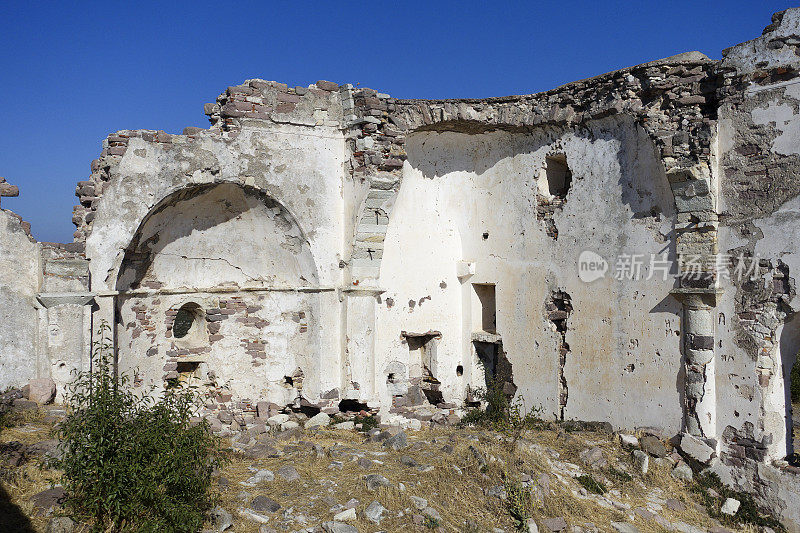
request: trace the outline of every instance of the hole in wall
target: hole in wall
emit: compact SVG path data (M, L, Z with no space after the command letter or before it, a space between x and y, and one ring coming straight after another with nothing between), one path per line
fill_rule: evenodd
M338 407L340 412L352 412L369 411L369 408L366 403L360 402L358 400L350 399L345 399L340 401Z
M386 384L393 384L396 382L396 378L394 373L388 373L386 382L388 383Z
M546 157L545 166L545 173L549 195L562 200L566 198L572 183L572 173L567 163L566 154L554 154Z
M459 377L463 376L463 367L462 365L458 365L456 368L456 373Z
M294 379L290 376L284 376L284 385L288 387L293 387L294 385Z
M554 240L558 239L558 231L554 219L554 214L563 207L572 184L572 173L567 163L566 155L562 153L548 155L545 159L545 164L538 179L537 212L537 219L544 221L546 234Z
M489 236L489 232L484 232L482 235L483 240L488 240Z
M515 393L517 388L513 381L513 372L512 365L503 350L501 342L493 342L473 341L473 345L478 359L484 371L484 381L487 389L497 386L501 387L503 393L507 396L512 397Z
M409 350L409 360L410 364L409 369L411 378L422 378L422 382L434 383L438 383L437 377L436 340L439 336L437 331L436 333L420 334L404 334Z

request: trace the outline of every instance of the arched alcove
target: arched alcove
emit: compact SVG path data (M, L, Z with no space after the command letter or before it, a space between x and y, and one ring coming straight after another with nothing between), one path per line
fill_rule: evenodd
M125 252L116 282L116 289L122 291L148 286L152 288L175 287L207 288L225 284L247 285L260 284L295 286L311 286L317 282L316 268L304 234L292 215L277 201L258 190L228 183L191 186L172 193L156 205L143 220Z
M116 280L117 298L117 333L120 368L136 373L142 385L157 385L175 380L192 383L213 394L229 393L238 398L264 399L286 404L302 394L301 386L286 388L283 377L299 369L311 378L318 377L320 301L317 270L305 233L284 205L260 190L229 183L195 185L180 189L158 202L143 219L124 254ZM187 367L192 372L191 380L182 379Z

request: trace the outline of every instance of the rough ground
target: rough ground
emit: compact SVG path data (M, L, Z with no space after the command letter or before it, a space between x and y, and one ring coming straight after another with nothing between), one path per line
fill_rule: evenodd
M219 474L219 513L208 520L206 529L239 532L304 531L350 532L443 531L479 532L514 531L504 478L517 481L532 493L531 530L581 532L586 531L653 532L657 531L722 532L720 522L710 517L688 484L672 475L676 453L660 459L650 456L648 473L643 474L632 457L632 446L622 446L618 435L595 432L567 432L553 425L526 433L518 443L513 458L506 440L496 433L478 429L445 427L402 432L397 428L371 434L325 427L311 430L296 428L281 432L277 426L263 434L242 433L225 441L231 443L233 460ZM50 405L46 411L28 412L15 426L0 430L0 482L7 496L0 495L0 531L46 531L51 517L59 513L59 505L39 494L58 481L58 472L41 469L38 459L53 451L56 442L49 440L49 430L63 411ZM577 479L584 475L608 489L603 495L590 492ZM660 456L665 452L649 438L641 445Z

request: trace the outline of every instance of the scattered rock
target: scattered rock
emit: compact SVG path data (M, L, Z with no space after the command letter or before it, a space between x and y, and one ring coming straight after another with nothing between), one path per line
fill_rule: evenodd
M620 443L624 446L637 447L639 446L639 440L635 436L627 434L622 434L622 433L618 435Z
M705 464L709 464L714 457L716 457L716 450L700 439L685 432L681 437L680 448L685 454L699 462Z
M269 482L274 481L275 477L272 471L264 469L256 471L256 473L245 481L240 483L241 485L249 487L254 487L259 484L263 482Z
M693 477L693 473L690 467L685 463L679 463L672 471L672 476L687 483L692 481Z
M286 481L290 481L288 482L294 481L300 479L300 476L294 467L290 465L285 465L277 470L277 474L282 477Z
M399 450L407 446L407 437L405 432L401 432L393 436L388 438L384 441L383 446L395 450Z
M31 499L35 511L47 516L51 515L55 507L61 507L64 501L66 495L63 487L57 486L38 493L32 496Z
M36 402L24 399L15 399L12 405L14 410L19 411L34 411L39 408Z
M669 509L676 512L680 512L684 511L686 507L682 501L672 498L668 498L665 503L665 506Z
M635 465L638 471L643 475L647 474L649 467L649 455L644 452L640 450L634 450L632 453Z
M289 415L285 414L280 414L269 417L267 420L267 424L271 426L279 426L289 421Z
M326 413L320 412L305 422L304 427L308 429L315 427L324 427L329 425L331 418Z
M223 508L217 505L210 513L210 516L216 531L220 533L233 526L233 519L231 514Z
M71 518L67 517L55 517L50 519L47 525L46 533L73 533L75 530L75 522Z
M412 458L408 456L401 456L399 460L401 464L402 464L409 467L414 467L418 466L418 463Z
M344 421L346 422L341 422L334 425L334 428L341 430L353 430L356 424L352 421Z
M640 447L649 454L655 457L664 457L667 455L667 451L666 447L662 441L656 437L651 435L645 435L640 440Z
M410 496L410 498L416 509L420 510L424 509L428 506L428 502L426 499L414 496Z
M356 512L354 508L348 508L334 515L334 521L340 522L351 521L355 521L357 518Z
M481 451L474 447L475 446L470 445L468 449L476 460L478 461L479 469L483 470L487 463L485 458Z
M557 533L561 531L566 530L567 524L563 517L557 517L555 518L550 518L541 520L541 524L546 528L553 533Z
M439 513L435 509L431 507L427 507L421 510L422 514L430 520L436 523L441 523L441 517Z
M538 527L536 523L533 519L528 519L527 524L527 533L539 533L539 531Z
M251 506L254 511L261 512L274 513L281 509L281 505L276 501L264 495L259 495L254 498L251 502Z
M585 449L578 455L583 463L593 468L601 468L607 465L607 461L600 447L595 446L595 447Z
M365 517L370 521L376 524L380 523L386 510L378 501L374 501L364 510Z
M358 529L351 525L336 521L330 521L322 524L322 528L325 533L358 533Z
M270 517L253 509L241 508L238 510L239 514L248 519L255 522L262 524L266 524L270 521Z
M378 474L371 474L364 477L368 490L375 490L380 487L387 487L391 486L391 482L383 476Z
M702 529L690 525L682 521L678 521L672 525L674 529L682 533L704 533Z
M30 380L29 385L28 399L40 405L50 404L55 399L56 393L56 384L52 379L48 378L42 379L34 379Z
M738 500L731 498L727 498L723 504L721 508L722 513L727 515L731 515L731 516L736 514L740 506L740 502Z
M620 533L639 533L639 529L633 525L627 522L611 522L611 527L616 531Z

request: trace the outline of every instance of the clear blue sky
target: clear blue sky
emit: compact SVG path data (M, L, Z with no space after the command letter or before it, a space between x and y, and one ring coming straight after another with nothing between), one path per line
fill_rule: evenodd
M482 97L534 93L605 72L694 49L718 59L723 48L760 36L772 13L792 6L788 2L775 0L606 2L601 0L505 2L500 1L290 2L161 2L3 2L0 6L0 79L6 102L6 117L0 131L0 175L21 188L20 198L2 200L2 208L13 209L30 222L38 240L70 242L74 228L70 222L76 181L88 178L90 161L98 156L104 136L119 129L159 129L179 134L184 126L208 126L201 105L212 100L228 86L256 77L304 86L321 79L370 87L403 98Z

